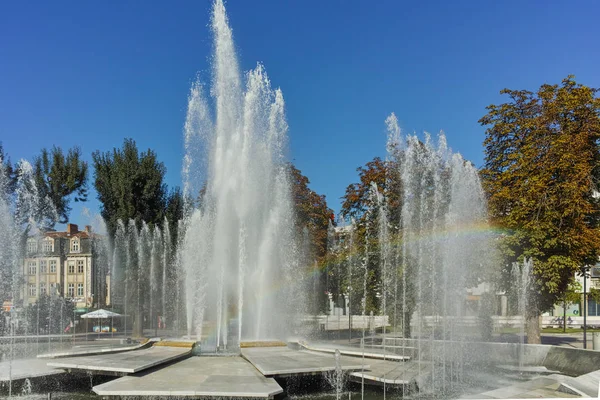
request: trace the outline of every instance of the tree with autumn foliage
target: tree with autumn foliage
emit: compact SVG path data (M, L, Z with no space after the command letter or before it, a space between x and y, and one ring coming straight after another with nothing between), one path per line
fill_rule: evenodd
M327 235L328 223L333 210L327 206L325 195L320 195L308 187L310 180L300 172L294 165L289 163L288 168L292 189L292 197L294 204L296 224L301 230L307 228L310 239L311 247L309 252L313 255L316 260L320 259L325 256L327 249Z
M489 203L489 212L493 223L505 231L500 244L507 265L528 257L534 261L526 318L528 343L540 343L539 316L558 302L580 267L597 263L600 243L598 186L600 166L600 100L597 96L597 90L577 83L571 75L559 85L543 84L536 93L525 90L504 90L500 92L510 97L507 103L487 106L488 113L478 121L486 127L485 152L485 165L481 172Z
M295 214L297 242L302 244L302 267L311 273L317 284L315 296L310 299L311 313L317 313L323 311L326 304L324 275L319 267L327 252L328 226L333 210L327 206L326 198L309 188L310 181L293 164L289 163L288 168Z

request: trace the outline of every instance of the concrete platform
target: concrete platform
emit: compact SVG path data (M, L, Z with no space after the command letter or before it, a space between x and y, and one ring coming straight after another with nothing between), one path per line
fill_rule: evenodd
M517 384L474 395L464 396L461 398L480 399L513 399L536 398L579 398L580 396L575 394L562 392L558 391L562 381L568 377L561 375L551 375L544 377L539 377L529 381L517 383Z
M39 358L51 359L58 358L73 357L104 354L125 352L150 347L156 341L146 341L148 342L135 344L107 344L100 342L100 343L82 346L77 346L69 350L43 354L36 356Z
M370 367L364 371L350 372L349 377L350 381L361 383L364 377L365 384L378 385L386 384L392 386L403 386L416 384L423 376L429 374L431 370L430 364L421 363L419 368L419 363L415 362L406 362L400 363L392 361L376 360L370 360Z
M572 377L566 378L564 382L562 382L558 390L561 392L581 395L583 397L587 397L600 398L600 370L576 377Z
M263 375L268 376L284 377L295 375L310 375L335 370L335 360L333 355L310 351L302 350L295 350L285 347L264 347L262 348L245 348L241 349L242 356L258 369ZM351 357L341 356L340 360L342 369L348 371L355 371L369 368L368 364L363 365L362 359Z
M110 375L123 375L136 373L161 364L188 357L191 353L191 348L167 347L151 347L151 348L127 352L75 357L58 359L47 363L48 367L61 368L69 370L77 370L92 371L100 374L104 373Z
M41 377L62 374L66 372L63 370L48 366L47 365L47 361L34 358L30 359L13 360L12 363L5 361L0 362L0 382L7 382L10 380L28 379Z
M92 389L96 394L104 396L143 396L206 397L263 398L269 398L283 392L282 388L271 378L265 378L249 363L240 357L191 357L185 360L155 371L127 376L96 386Z
M334 354L336 349L340 351L340 354L350 356L359 357L363 358L363 349L356 347L345 345L326 343L312 343L300 342L299 344L307 350ZM409 356L397 354L385 351L384 353L383 349L365 348L364 351L364 357L372 359L382 359L394 361L406 361L412 358Z

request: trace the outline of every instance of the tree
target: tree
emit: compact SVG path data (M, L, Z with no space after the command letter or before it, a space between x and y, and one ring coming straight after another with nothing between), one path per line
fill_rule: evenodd
M184 209L184 200L182 190L178 187L176 187L169 192L166 201L165 212L165 216L169 224L169 229L171 236L173 246L177 243L178 225L179 220L183 219ZM163 229L165 228L163 225Z
M303 252L304 258L301 262L305 268L312 268L314 264L323 260L327 252L328 226L333 210L328 207L325 196L317 193L308 187L310 181L290 162L287 166L291 184L292 198L294 205L296 228L296 235L299 243L303 243ZM323 278L320 269L312 272L316 275L316 295L311 300L311 307L315 313L321 311L326 303Z
M59 218L57 222L62 223L68 222L69 213L71 210L70 204L71 196L75 202L83 202L87 201L88 164L81 159L81 150L77 147L69 149L66 155L60 147L54 146L50 151L45 148L41 150L41 154L34 159L34 169L33 173L38 192L41 197L48 197L51 201Z
M355 278L351 284L353 296L350 303L357 307L354 312L361 313L362 296L365 295L366 313L379 311L381 298L376 295L382 283L382 278L380 268L380 244L376 232L379 222L379 206L372 196L372 184L376 184L378 191L384 196L389 227L390 247L389 257L392 262L390 276L401 276L405 273L409 276L413 270L403 271L401 266L394 254L399 254L401 241L401 235L399 223L402 210L402 184L399 165L401 154L400 149L390 152L392 156L387 161L377 157L357 169L359 182L348 185L343 200L341 214L355 219L355 239L354 248L349 250L350 254L366 255L361 257L366 264L362 268L367 268L367 293L364 295L364 274ZM409 321L415 306L415 300L412 294L412 279L406 279L406 288L402 288L402 280L394 280L388 284L398 285L395 290L401 293L406 289L407 296L405 304L397 304L397 308L404 314L404 318L393 313L394 320L393 325L398 327L398 321L403 320ZM410 336L410 324L403 326L405 336ZM387 293L393 293L394 289L388 288ZM393 300L389 298L387 304L392 304Z
M13 166L0 143L0 161L3 165L2 171L5 181L4 187L5 195L15 195L18 223L28 223L25 213L42 228L51 228L57 223L66 223L71 209L69 205L72 198L76 202L87 200L88 164L81 159L81 151L77 147L69 149L66 156L61 148L54 146L52 150L42 149L39 156L35 156L33 166L24 160ZM27 208L27 212L20 210L20 206Z
M289 174L292 186L292 196L294 204L296 223L300 231L306 227L308 230L311 243L311 252L317 260L325 256L327 249L327 235L328 223L333 212L327 205L326 199L324 195L320 195L308 187L310 180L300 172L291 162L288 166Z
M58 334L63 333L64 329L69 325L72 319L73 315L74 304L71 299L43 294L41 294L35 303L29 305L25 310L25 314L28 332L35 334Z
M341 213L358 221L363 219L367 210L372 206L370 197L371 183L374 182L382 193L385 193L387 197L388 207L391 213L390 220L395 221L399 221L399 214L401 211L400 186L401 188L400 172L397 161L383 160L377 156L373 160L368 162L363 166L357 168L360 182L348 185L343 200Z
M10 159L4 151L2 143L0 141L0 172L3 176L0 176L0 180L2 180L2 195L8 196L14 192L16 181L16 174L14 168L11 163Z
M582 287L575 279L569 283L567 287L561 294L561 298L563 305L563 322L562 320L563 328L563 332L566 332L567 318L567 304L579 303L581 299Z
M534 259L532 286L527 315L527 333L529 343L539 343L539 316L558 300L580 266L597 263L600 241L598 226L599 206L597 196L600 162L600 100L596 96L597 90L576 83L570 75L559 85L542 85L537 92L504 89L501 93L511 97L508 103L487 106L488 113L478 121L486 127L485 152L485 165L481 172L484 188L487 193L492 222L506 231L501 240L501 248L507 264L527 258Z
M134 140L125 138L122 149L114 148L112 152L102 153L98 150L92 154L95 171L94 184L101 204L101 214L107 224L108 231L113 237L118 219L125 221L133 218L137 222L144 221L149 224L161 224L164 216L167 199L167 187L163 181L166 171L164 164L158 161L157 153L149 149L144 152L139 152Z

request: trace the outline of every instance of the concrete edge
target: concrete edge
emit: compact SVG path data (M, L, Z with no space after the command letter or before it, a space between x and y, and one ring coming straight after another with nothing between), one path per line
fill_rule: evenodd
M89 356L94 355L109 354L118 353L137 350L146 348L150 347L156 343L160 342L160 338L152 338L136 345L131 346L127 347L115 348L106 348L94 350L88 350L65 352L51 353L36 355L38 356L35 358L46 359L65 358L70 357Z
M269 392L259 393L254 393L250 394L246 392L204 392L200 390L173 390L157 391L131 390L127 391L111 390L103 390L103 386L111 384L113 381L108 382L92 387L92 391L98 395L103 396L131 396L135 397L140 396L174 396L181 397L188 396L213 398L218 397L241 398L270 398L275 396L284 392L283 388L277 383L275 379L264 377L268 382L277 385L278 389L273 390Z
M563 382L558 386L557 392L559 392L573 395L577 395L585 398L589 397L587 394L577 389L576 389L567 383Z
M373 359L377 359L393 361L407 361L411 359L411 356L406 356L390 354L384 354L364 352L345 349L338 349L341 355L344 355L354 357L363 357ZM299 343L300 346L307 350L312 351L323 353L334 354L336 349L314 347L305 343Z
M94 367L86 365L70 364L55 362L47 363L47 366L57 368L72 370L81 370L99 372L112 372L128 374L132 374L143 371L150 368L177 360L187 358L191 355L191 349L183 354L178 354L149 363L137 368L102 367Z
M375 376L369 375L367 371L363 372L353 372L349 374L350 379L354 382L361 383L363 376L366 384L368 380L371 381L380 383L384 383L392 385L407 385L411 383L407 380L401 379L388 379ZM351 378L357 378L355 380Z

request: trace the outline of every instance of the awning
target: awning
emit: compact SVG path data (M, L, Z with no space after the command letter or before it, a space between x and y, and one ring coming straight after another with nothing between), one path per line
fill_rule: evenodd
M98 319L104 319L117 317L121 317L122 315L117 313L102 309L100 309L88 313L81 316L81 318Z

